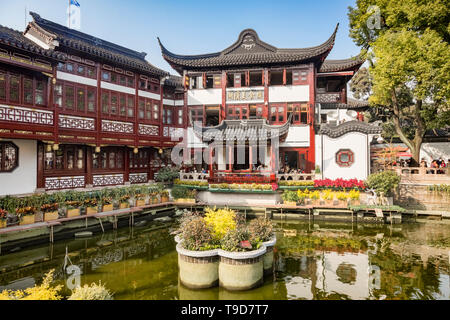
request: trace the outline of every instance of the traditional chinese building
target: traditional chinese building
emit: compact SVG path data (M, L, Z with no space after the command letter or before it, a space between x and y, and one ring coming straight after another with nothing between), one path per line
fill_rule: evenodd
M146 182L153 179L153 173L170 160L169 153L174 144L169 136L186 125L187 117L185 110L180 77L175 77L145 61L145 53L132 50L69 28L42 18L37 13L31 13L33 19L22 33L0 25L0 195L29 193L38 190L50 190Z
M317 167L333 175L364 179L370 167L368 148L373 136L381 130L361 122L363 118L361 111L368 106L347 99L347 83L364 62L358 57L341 60L327 60L335 42L338 25L329 39L313 48L281 49L262 41L254 30L248 29L241 32L236 42L220 52L197 55L183 55L172 53L160 42L163 57L184 79L184 104L189 113L189 122L187 147L193 150L198 159L207 147L206 143L219 137L225 142L222 147L209 148L210 157L215 159L217 166L210 165L210 169L218 174L210 178L229 176L238 181L243 176L249 177L258 164L262 164L273 175L285 171L309 174ZM257 146L258 138L270 140L265 133L279 129L279 144L276 149L269 143L264 147ZM340 149L335 150L335 145L343 145ZM351 141L358 136L356 144Z

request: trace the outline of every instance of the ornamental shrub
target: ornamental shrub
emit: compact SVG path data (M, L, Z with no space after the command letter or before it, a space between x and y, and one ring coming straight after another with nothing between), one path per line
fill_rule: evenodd
M201 216L193 216L184 221L180 227L181 232L180 235L180 239L183 240L183 247L188 250L197 251L204 250L210 246L213 240L212 235L212 229Z
M239 228L228 231L220 241L221 249L226 251L235 252L247 251L247 249L254 249L254 247L257 247L257 243L256 243L250 239L250 234L247 228ZM249 241L251 245L250 247L242 246L240 242Z
M393 195L394 191L398 186L400 182L401 178L396 172L392 171L382 171L384 172L375 173L370 175L367 180L367 184L369 188L374 189L379 196L383 192L385 196L389 196Z
M174 199L178 199L187 198L188 192L189 190L186 188L178 186L176 186L172 188L171 194Z
M174 181L174 179L180 178L179 177L179 168L174 167L174 168L166 166L158 171L155 176L155 181L162 182L166 182L170 183Z
M283 202L284 201L297 202L299 200L297 192L290 190L285 190L282 195Z
M100 283L99 284L93 283L90 285L85 284L83 287L79 287L74 290L68 300L113 300L113 296L105 286Z
M22 290L13 291L9 290L5 290L0 293L0 300L61 300L62 296L58 295L62 288L62 284L54 287L51 286L53 280L54 268L46 274L44 279L41 285L36 285L33 287Z
M215 240L220 240L228 231L236 229L236 214L234 210L228 209L215 209L217 208L212 209L208 207L205 210L206 214L204 219L207 225L211 228L213 233L212 235Z
M263 242L268 241L273 237L273 224L270 220L260 217L261 218L254 219L250 221L248 228L249 231L252 239Z

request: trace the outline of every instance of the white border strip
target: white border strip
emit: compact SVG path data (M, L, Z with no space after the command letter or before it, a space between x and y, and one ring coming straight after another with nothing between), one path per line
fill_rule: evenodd
M60 71L57 71L57 79L62 80L83 84L95 87L97 87L97 80L72 74Z

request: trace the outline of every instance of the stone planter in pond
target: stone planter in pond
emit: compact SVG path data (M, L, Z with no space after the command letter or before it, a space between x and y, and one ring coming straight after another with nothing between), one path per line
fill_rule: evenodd
M263 257L263 269L264 275L271 275L273 272L273 263L274 259L273 248L276 243L276 238L274 235L273 239L266 242L263 242L263 244L266 248L266 252Z
M179 242L176 247L178 254L178 260L180 279L181 283L188 288L193 289L198 289L209 288L217 286L219 278L218 272L219 266L219 257L216 250L204 251L191 251L182 248Z
M263 257L267 250L263 244L259 249L253 251L243 252L230 252L219 250L220 259L219 268L219 285L224 288L231 291L236 291L249 290L260 286L263 282L263 272L264 268Z

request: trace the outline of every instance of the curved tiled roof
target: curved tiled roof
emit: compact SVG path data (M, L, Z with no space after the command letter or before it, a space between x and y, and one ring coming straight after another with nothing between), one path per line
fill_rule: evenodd
M237 41L229 47L219 52L199 55L178 55L167 50L158 38L163 57L168 61L171 66L179 72L183 69L196 69L216 67L229 67L268 64L291 63L298 63L305 61L319 58L323 61L334 45L335 39L339 24L338 23L335 30L328 40L318 46L306 48L290 49L279 49L260 40L256 32L252 29L247 29L241 32Z
M325 60L320 69L319 72L328 72L349 71L356 71L364 62L364 60L358 55L359 56L348 58L349 59L333 60Z
M25 37L22 32L5 27L0 25L0 43L10 46L32 53L51 58L58 60L65 60L68 56L64 53L59 52L52 50L48 50L44 49L37 45L32 41Z
M178 87L183 87L183 84L182 77L174 75L170 75L165 81L164 84L169 86Z
M352 132L358 132L366 134L380 134L382 131L382 127L360 121L348 121L350 122L345 122L337 126L326 124L322 124L320 127L319 134L327 135L332 138L337 138L347 133Z
M203 141L217 141L221 138L225 141L250 141L265 140L277 137L284 138L287 134L291 123L292 115L290 115L287 121L282 125L268 125L266 119L233 120L223 120L219 125L211 127L203 127L195 125L193 127L194 133ZM190 119L190 120L192 124L192 119Z
M146 53L142 52L141 53L115 44L64 26L42 18L37 13L31 12L30 13L34 21L29 24L33 24L51 34L55 35L60 44L60 45L79 51L119 64L132 68L162 76L168 75L168 72L162 70L154 66L145 60Z

